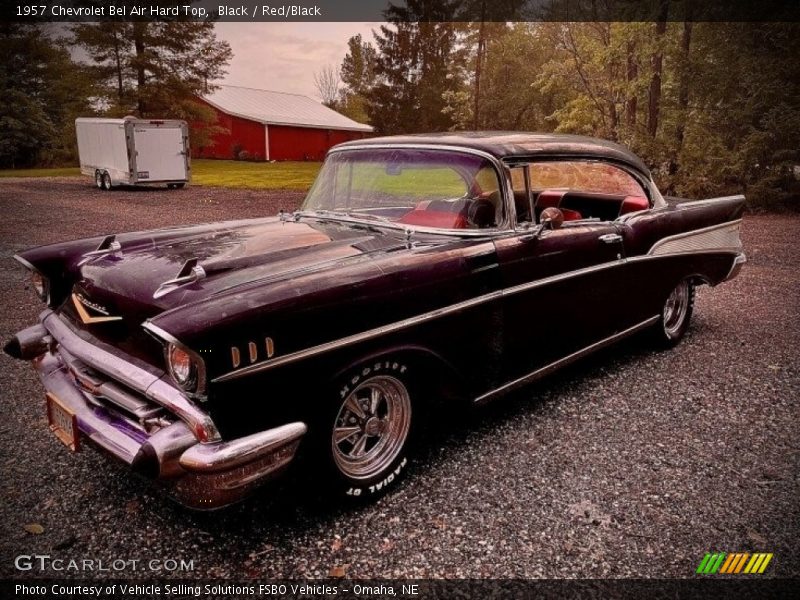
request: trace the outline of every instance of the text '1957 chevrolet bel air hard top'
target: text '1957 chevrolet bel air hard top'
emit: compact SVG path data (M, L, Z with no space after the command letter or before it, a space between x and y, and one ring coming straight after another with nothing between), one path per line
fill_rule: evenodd
M214 508L234 502L293 463L312 469L321 486L344 497L368 498L391 488L408 466L410 442L434 407L487 402L627 336L645 330L664 345L676 344L688 329L696 285L716 285L734 277L745 261L739 234L744 197L665 202L643 162L622 146L587 137L518 133L457 133L378 138L342 144L332 149L300 210L274 217L111 235L32 248L15 257L30 270L36 291L46 306L37 324L18 333L4 348L8 354L32 362L45 388L50 429L73 451L90 444L128 464L133 470L166 485L182 503L195 508Z

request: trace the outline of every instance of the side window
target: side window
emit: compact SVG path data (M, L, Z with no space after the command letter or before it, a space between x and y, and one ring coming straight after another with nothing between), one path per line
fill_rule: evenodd
M473 201L470 207L471 215L468 221L476 223L480 228L493 227L503 221L505 212L497 174L494 168L485 166L476 173L472 183Z
M549 207L556 207L561 210L566 221L587 219L611 221L626 213L649 208L650 204L648 197L643 187L633 175L624 169L613 164L598 161L580 160L534 162L530 166L530 188L536 199L535 210L537 218L543 209Z
M510 176L516 213L517 223L530 222L532 219L531 213L530 190L528 179L528 164L510 167Z

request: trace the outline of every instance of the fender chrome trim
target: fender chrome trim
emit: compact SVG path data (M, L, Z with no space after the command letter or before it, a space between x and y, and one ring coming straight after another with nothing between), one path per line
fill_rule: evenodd
M740 253L742 246L739 233L742 219L738 219L665 237L654 243L647 254L652 255L676 254L708 251Z
M583 275L604 270L625 264L625 259L619 259L556 275L492 292L399 321L302 350L247 366L243 368L221 375L212 380L213 383L219 383L273 368L334 349L348 346L386 334L433 320L453 313L535 288Z

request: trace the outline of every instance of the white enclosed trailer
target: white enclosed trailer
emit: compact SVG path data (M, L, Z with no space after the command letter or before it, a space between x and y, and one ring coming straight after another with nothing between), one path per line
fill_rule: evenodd
M108 190L117 185L165 184L169 187L183 187L190 179L190 163L188 129L186 122L179 120L151 120L127 117L120 119L88 118L76 118L76 127L81 173L93 177L98 188Z

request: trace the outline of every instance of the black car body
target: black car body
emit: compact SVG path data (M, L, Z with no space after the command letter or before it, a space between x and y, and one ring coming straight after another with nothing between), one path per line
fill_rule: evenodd
M275 217L114 235L55 244L24 251L16 257L30 269L46 306L39 324L17 334L5 347L10 354L33 362L47 390L51 427L73 449L88 441L171 488L180 501L195 508L212 508L231 503L288 466L298 452L323 471L323 480L349 496L369 496L387 489L406 467L408 441L430 405L442 402L485 402L633 333L648 329L665 344L677 343L689 325L696 284L716 285L735 276L745 261L738 232L745 199L740 196L690 202L663 199L643 162L621 146L589 137L517 133L477 133L377 138L335 146L300 212Z

